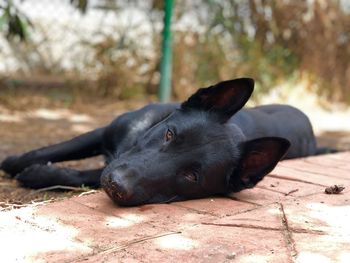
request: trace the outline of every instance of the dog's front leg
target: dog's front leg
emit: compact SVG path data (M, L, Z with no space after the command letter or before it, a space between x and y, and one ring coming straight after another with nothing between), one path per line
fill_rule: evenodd
M54 165L45 165L35 164L28 167L21 172L17 174L16 178L22 186L35 189L48 187L55 186L66 186L79 187L83 185L86 186L96 188L100 186L100 177L103 169L85 170L82 171L69 168L64 168L58 167Z
M73 160L81 159L96 156L102 154L102 139L105 128L100 128L76 137L70 140L60 143L38 149L16 156L9 156L1 163L0 168L13 177L15 176L26 168L34 164L39 164L44 165L50 162L51 163Z

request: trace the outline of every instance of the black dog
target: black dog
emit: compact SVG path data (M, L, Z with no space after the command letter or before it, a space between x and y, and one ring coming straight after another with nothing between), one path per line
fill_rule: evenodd
M314 155L317 151L315 138L308 118L301 112L293 107L280 105L268 105L239 111L245 104L253 92L254 80L246 78L221 82L208 88L200 89L182 104L153 104L132 112L128 112L120 116L107 126L87 133L65 142L39 149L17 156L10 156L2 162L1 169L13 176L26 187L39 188L55 185L84 186L97 187L101 185L113 201L121 205L135 205L183 200L230 193L253 187L274 168L280 159ZM86 158L102 154L106 157L106 167L102 169L80 171L67 168L59 168L50 163Z

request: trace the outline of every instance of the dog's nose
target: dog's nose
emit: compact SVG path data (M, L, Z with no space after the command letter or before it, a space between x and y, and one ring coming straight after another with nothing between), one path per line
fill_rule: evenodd
M126 181L122 171L120 172L114 171L110 173L103 176L101 182L102 186L111 199L118 203L122 203L128 200L132 195L132 190L128 185L127 179Z

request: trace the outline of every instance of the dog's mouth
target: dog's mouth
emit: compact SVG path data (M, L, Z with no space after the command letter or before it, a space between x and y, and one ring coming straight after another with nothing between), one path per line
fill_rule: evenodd
M156 195L146 201L144 204L150 204L154 203L161 204L167 204L173 202L181 201L184 199L177 195L175 195L170 197L166 197L161 195Z
M103 175L101 178L101 185L104 190L111 200L115 203L120 206L135 206L147 204L152 204L156 203L161 204L165 204L169 203L183 200L184 199L177 195L165 196L161 194L156 194L152 196L148 195L142 191L138 190L136 195L128 192L115 182L107 175Z

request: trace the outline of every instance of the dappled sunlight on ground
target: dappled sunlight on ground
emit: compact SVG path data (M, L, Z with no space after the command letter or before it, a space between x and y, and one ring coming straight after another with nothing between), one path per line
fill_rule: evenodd
M12 112L4 110L0 111L0 122L20 122L26 120L26 119L39 118L52 121L64 119L70 122L75 123L88 123L93 121L92 117L86 114L79 114L67 109L56 109L38 108L40 109L30 110L25 112L17 111L12 111Z
M309 209L308 215L313 218L323 221L332 229L332 234L339 236L341 236L344 241L349 243L349 250L350 248L350 205L340 205L334 206L321 203L310 203L305 206Z
M139 214L135 214L129 213L131 214L121 214L117 216L119 217L113 217L111 216L106 218L106 222L105 224L110 227L118 228L121 227L121 228L125 227L129 227L134 226L143 221L145 221L145 217Z
M79 251L79 253L88 252L92 250L89 247L75 240L74 239L79 231L73 227L60 223L54 219L36 215L36 208L30 207L5 213L2 213L1 218L0 234L1 260L3 262L30 262L35 259L37 254L46 253L64 250L68 253L74 253L74 251Z
M310 262L325 263L329 263L333 262L331 259L327 257L316 253L308 252L303 252L302 250L298 256L297 261L295 262L306 263Z
M23 121L23 116L19 114L9 113L0 113L0 122L9 123L14 122L12 123L17 123Z
M342 252L341 252L338 257L340 263L341 262L345 262L343 263L347 262L350 262L350 252L346 251Z
M91 122L92 118L89 116L85 114L80 114L74 113L71 111L67 109L53 109L41 108L29 113L30 116L33 117L41 118L49 120L67 119L69 121L75 123L87 122Z
M295 243L297 253L296 262L346 262L350 262L350 255L349 251L350 247L350 214L349 191L339 195L327 195L323 193L312 195L295 201L296 205L292 203L285 204L285 212L287 216L289 228L292 232L292 237ZM299 231L302 227L303 231Z
M325 236L323 237L315 237L312 239L306 239L306 241L301 240L297 239L297 241L299 248L298 254L296 258L296 262L301 263L319 262L323 263L333 262L346 263L350 262L350 254L349 250L350 244L344 244L340 245L339 241L335 238L331 236Z
M71 126L71 130L74 132L79 133L85 133L91 131L93 129L91 125L81 124L74 124Z
M268 213L269 213L273 215L280 215L280 210L277 208L270 208L269 210L268 208Z
M144 215L132 213L121 213L123 214L119 214L119 216L127 220L131 221L135 223L139 223L143 221L145 221L145 219Z
M246 263L261 262L270 262L272 260L272 256L261 255L257 254L252 254L254 255L244 255L239 257L238 260L239 260L238 262Z
M126 220L122 218L114 217L107 217L105 221L105 224L109 227L116 228L120 228L129 227L135 225L132 221Z
M167 231L160 229L155 225L150 224L150 220L156 216L154 213L141 213L138 208L119 208L114 205L110 206L110 202L105 204L110 207L110 213L118 212L118 217L92 210L75 202L68 201L68 204L60 203L52 204L53 207L29 207L0 214L1 220L4 227L0 226L0 246L7 252L0 257L7 262L17 261L22 262L46 262L48 258L53 261L62 261L72 258L82 259L100 254L105 256L120 250L128 249L129 246L150 241L155 248L187 251L198 247L200 243L184 236L179 232Z
M239 262L287 262L294 254L293 246L296 254L294 258L296 262L335 262L348 262L350 252L341 249L349 246L349 231L348 224L350 207L346 203L348 192L338 196L331 196L321 193L295 198L275 193L257 207L252 204L260 192L267 192L263 189L255 188L242 201L225 198L213 198L165 204L125 208L117 206L102 192L37 207L32 207L0 213L0 219L3 224L0 227L1 247L6 249L6 259L24 262L58 261L121 262L128 260L139 262L179 261L190 262L221 262L235 260ZM280 180L280 185L291 183L286 180Z
M180 234L176 235L170 235L161 237L153 241L155 245L160 246L158 247L166 249L183 250L190 250L199 247L200 243L199 242L189 238L185 237Z

